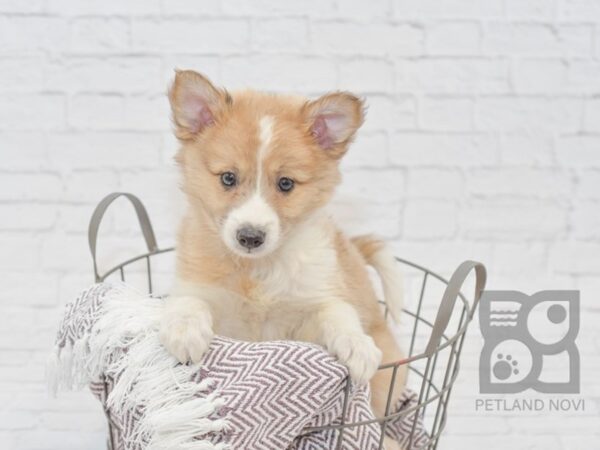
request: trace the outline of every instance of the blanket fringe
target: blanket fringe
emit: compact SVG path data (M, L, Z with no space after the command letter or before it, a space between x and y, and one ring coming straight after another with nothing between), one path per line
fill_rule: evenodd
M95 308L87 318L93 324L85 334L68 340L61 346L56 345L48 360L46 370L49 391L54 395L59 390L80 389L104 375L115 381L107 401L110 412L118 416L136 410L141 403L145 405L140 417L134 423L127 442L135 448L146 448L150 450L180 449L191 450L225 450L229 448L225 443L215 444L208 440L199 438L209 433L224 431L227 427L226 419L213 416L223 405L223 400L215 393L210 392L214 385L213 379L207 378L197 382L192 379L199 371L199 365L182 365L164 349L159 340L158 330L163 301L140 293L123 284L117 284L107 291L99 308Z

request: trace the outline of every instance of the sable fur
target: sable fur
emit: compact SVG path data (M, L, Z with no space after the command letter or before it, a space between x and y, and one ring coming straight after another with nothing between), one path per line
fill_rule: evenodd
M199 361L214 333L234 338L254 341L284 339L307 341L322 345L345 364L356 382L371 381L373 406L377 414L383 414L392 370L375 372L380 362L398 361L402 356L388 329L366 270L366 264L372 264L381 275L388 304L395 318L399 315L401 295L395 262L381 241L366 237L350 241L335 225L324 210L341 178L338 165L364 118L363 102L351 93L335 92L312 101L299 97L267 94L249 90L230 93L214 86L202 75L189 71L178 72L169 94L176 134L181 144L177 159L183 174L182 188L188 198L188 209L179 229L177 245L177 279L162 318L161 341L180 360ZM231 235L232 218L241 211L252 221L264 221L268 212L269 223L261 223L269 232L264 248L244 254ZM225 189L219 175L229 171L235 173L240 183L235 188ZM296 185L290 193L277 190L277 180L283 176L293 179ZM400 372L394 392L397 397L403 390L404 374Z

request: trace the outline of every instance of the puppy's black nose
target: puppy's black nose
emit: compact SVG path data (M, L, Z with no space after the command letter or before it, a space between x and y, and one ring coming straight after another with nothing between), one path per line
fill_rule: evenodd
M250 226L245 226L238 230L236 236L239 243L241 245L249 250L259 247L264 243L265 237L265 233L260 230Z

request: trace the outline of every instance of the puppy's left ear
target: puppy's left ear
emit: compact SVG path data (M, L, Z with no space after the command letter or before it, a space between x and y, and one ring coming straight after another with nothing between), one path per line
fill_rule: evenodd
M316 100L309 102L305 105L305 115L310 133L320 147L334 157L339 158L346 152L348 146L364 119L364 105L362 100L348 92L337 92L325 95Z

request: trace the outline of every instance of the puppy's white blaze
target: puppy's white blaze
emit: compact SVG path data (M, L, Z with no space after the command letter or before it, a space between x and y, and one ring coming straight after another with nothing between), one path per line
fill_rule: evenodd
M247 256L257 256L268 253L276 247L279 239L280 230L279 217L262 195L263 175L263 162L270 148L273 132L273 117L264 115L259 122L259 146L257 150L256 169L256 180L255 191L247 201L235 209L231 211L226 220L223 231L225 243L233 250ZM250 253L238 244L236 236L238 228L246 224L262 229L265 233L265 243Z
M265 157L268 152L273 133L273 118L270 116L263 116L259 123L259 138L260 144L257 153L257 175L256 190L257 194L260 194L262 181L262 164Z
M236 220L239 225L247 224L259 228L263 228L267 234L266 238L269 239L268 235L272 228L278 225L279 220L277 215L270 205L266 202L262 196L257 193L254 193L249 200L231 212L230 216Z

